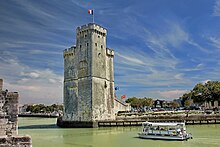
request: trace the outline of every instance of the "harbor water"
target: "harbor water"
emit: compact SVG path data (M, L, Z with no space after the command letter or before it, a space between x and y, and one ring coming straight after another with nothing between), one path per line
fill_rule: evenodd
M187 131L193 133L193 139L186 141L169 141L153 140L149 140L137 138L137 133L140 131L141 127L123 127L101 128L60 128L56 127L55 122L56 124L56 118L37 118L28 117L24 118L19 118L19 134L23 135L28 134L32 136L33 147L141 147L145 146L158 147L220 147L220 124L214 125L187 125Z

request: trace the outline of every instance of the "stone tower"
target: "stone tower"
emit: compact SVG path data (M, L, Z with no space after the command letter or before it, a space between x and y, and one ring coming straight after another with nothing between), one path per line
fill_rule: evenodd
M115 119L114 108L114 83L113 64L114 52L112 49L106 48L106 38L107 30L99 25L92 23L76 28L76 45L68 49L64 50L64 115L61 121L68 122L71 126L82 127L93 127L95 122L101 120L111 120Z

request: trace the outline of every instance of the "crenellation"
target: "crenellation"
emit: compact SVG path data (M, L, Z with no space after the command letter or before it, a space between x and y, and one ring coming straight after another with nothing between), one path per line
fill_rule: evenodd
M64 50L63 52L63 56L64 58L68 57L73 56L76 54L76 46L73 46L69 48Z
M95 33L102 36L103 37L105 37L107 33L107 30L99 25L91 23L90 24L84 25L80 27L78 27L76 31L77 35L77 37L84 36L84 38L86 34L87 35L89 33Z
M114 57L114 50L109 48L106 48L106 54L109 56Z

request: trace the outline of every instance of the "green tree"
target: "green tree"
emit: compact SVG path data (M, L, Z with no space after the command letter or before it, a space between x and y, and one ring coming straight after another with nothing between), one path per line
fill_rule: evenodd
M63 111L63 105L61 105L53 104L49 106L45 106L44 104L37 104L35 105L31 105L27 106L26 112L27 110L27 112L38 113L45 113L45 112L49 113L60 110Z
M177 101L172 101L171 104L172 108L176 108L179 107L179 103L175 102Z
M148 107L153 105L153 99L151 98L146 98L145 96L144 101L144 106L147 106Z
M139 98L133 97L131 98L129 98L124 102L129 103L130 103L132 108L137 109L135 110L142 111L143 110L145 106L152 106L153 102L153 99L151 98L145 98L147 97L143 98Z
M209 81L205 83L206 84L200 83L196 84L192 90L188 93L183 94L183 96L181 97L184 104L185 104L185 101L188 100L193 99L194 104L195 103L202 104L205 102L209 102L218 100L219 102L220 98L220 82L216 81Z
M184 106L186 107L190 107L192 105L193 101L194 100L188 99L184 102Z

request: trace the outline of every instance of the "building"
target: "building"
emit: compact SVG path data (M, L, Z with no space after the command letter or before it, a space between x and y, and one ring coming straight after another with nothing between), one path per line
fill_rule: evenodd
M62 124L58 123L58 126L62 126L63 123L67 122L73 127L94 127L94 122L102 120L115 120L115 103L119 103L118 101L116 102L114 95L114 65L113 67L114 50L106 47L106 40L107 30L99 25L93 23L89 23L89 24L81 26L76 29L76 45L64 50L64 115L62 118Z
M128 103L126 103L122 101L119 99L115 98L114 102L114 106L115 114L119 112L130 112L131 110L131 105Z
M220 110L220 101L219 101L215 100L217 101L205 102L201 105L203 109L216 109Z

